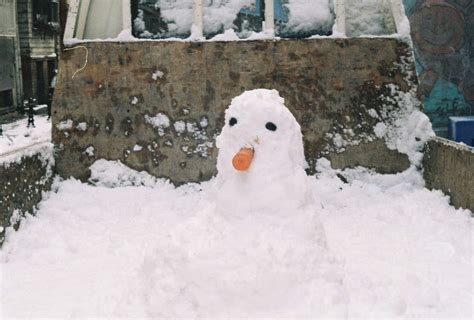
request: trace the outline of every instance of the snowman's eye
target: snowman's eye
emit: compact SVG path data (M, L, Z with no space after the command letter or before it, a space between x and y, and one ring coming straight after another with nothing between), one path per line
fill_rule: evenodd
M237 119L233 117L229 120L229 125L231 126L235 126L233 125L237 124Z
M272 122L267 122L265 126L266 128L267 129L271 131L275 131L277 130L277 126Z

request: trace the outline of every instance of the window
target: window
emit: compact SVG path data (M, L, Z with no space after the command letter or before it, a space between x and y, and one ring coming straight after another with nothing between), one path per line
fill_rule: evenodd
M193 0L132 0L133 32L136 37L145 38L187 38L191 33L191 29L193 17ZM203 18L203 32L206 38L210 38L227 30L232 29L237 33L239 37L246 38L252 31L260 32L262 28L263 14L263 0L203 0L202 12ZM133 5L134 1L138 1L137 5Z
M226 32L230 37L246 38L250 37L254 34L263 31L264 19L273 19L273 23L266 24L266 28L277 36L285 38L302 38L314 35L331 35L335 17L333 0L202 0L202 32L207 39ZM193 19L193 0L132 0L133 32L136 37L143 38L186 38L190 36ZM273 15L267 15L266 3L273 12ZM219 37L224 40L229 37Z
M59 0L33 0L33 26L34 30L40 30L44 31L48 30L53 31L57 31L58 26L58 16Z

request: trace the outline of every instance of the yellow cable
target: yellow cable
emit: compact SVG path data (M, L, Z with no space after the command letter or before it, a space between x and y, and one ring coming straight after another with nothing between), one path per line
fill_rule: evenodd
M80 45L81 46L76 46L72 48L67 48L63 50L66 51L73 50L78 48L82 48L86 50L86 54L85 61L84 65L82 67L75 71L72 77L73 80L74 78L78 72L82 71L86 66L88 62L88 50L86 46Z

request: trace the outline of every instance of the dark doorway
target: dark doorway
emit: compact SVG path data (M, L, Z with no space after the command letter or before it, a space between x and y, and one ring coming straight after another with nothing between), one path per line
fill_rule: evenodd
M51 60L47 60L48 76L48 86L51 86L51 82L54 77L56 74L56 60L52 59Z
M11 90L6 90L4 91L0 91L0 115L10 112L13 110L13 91Z

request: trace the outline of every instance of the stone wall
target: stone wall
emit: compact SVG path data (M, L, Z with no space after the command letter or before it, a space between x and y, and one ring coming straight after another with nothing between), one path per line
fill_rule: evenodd
M426 146L424 160L424 177L426 185L429 189L438 189L450 196L451 203L456 207L460 207L470 209L474 213L474 148L459 144L442 138L437 137L430 140Z
M213 140L222 128L224 111L234 97L246 90L261 88L277 89L302 127L306 156L310 166L309 173L313 173L316 159L323 155L333 160L337 167L363 165L387 173L401 171L410 166L406 156L390 149L373 133L373 126L380 121L388 122L399 106L396 99L386 99L399 93L416 92L416 76L411 48L404 42L394 38L327 39L300 40L219 42L88 42L62 53L53 106L53 140L57 149L57 172L64 177L74 177L84 180L90 175L88 168L96 159L120 160L131 168L147 171L156 176L169 178L176 183L207 180L215 174L216 149ZM87 55L87 63L85 68L72 77L86 62Z
M15 153L0 155L0 247L5 239L5 234L6 228L12 226L16 229L18 229L21 217L28 213L32 214L36 206L42 199L42 192L49 191L52 182L54 161L53 154L53 147L51 143L43 143Z

